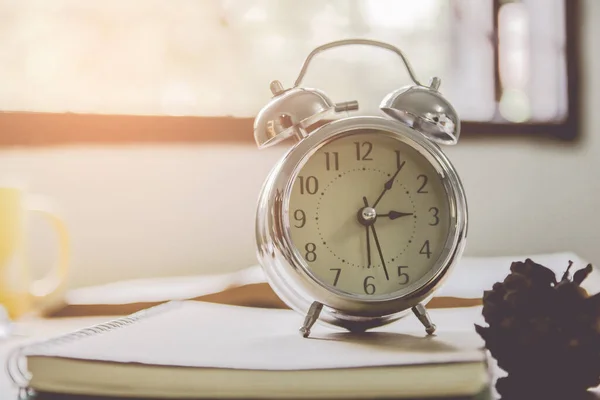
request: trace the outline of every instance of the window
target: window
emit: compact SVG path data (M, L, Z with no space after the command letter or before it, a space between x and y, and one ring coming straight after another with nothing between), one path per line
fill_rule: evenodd
M419 0L254 0L241 2L233 0L89 0L0 0L0 110L0 143L8 141L2 132L17 128L29 140L136 140L171 139L200 140L215 136L216 129L223 140L251 139L252 118L270 97L269 82L277 78L287 86L292 85L307 54L318 45L343 38L360 37L389 42L404 50L421 82L438 75L442 80L441 90L455 106L464 123L462 132L475 134L492 133L500 135L538 133L570 138L577 134L576 104L577 100L576 2L567 0ZM302 84L325 90L336 101L359 100L362 112L375 112L385 93L409 83L408 75L396 55L381 49L355 46L333 49L317 56ZM46 133L32 133L33 127L45 127Z

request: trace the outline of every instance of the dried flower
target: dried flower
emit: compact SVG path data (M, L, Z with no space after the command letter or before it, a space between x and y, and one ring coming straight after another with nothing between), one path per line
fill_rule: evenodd
M487 348L503 370L508 373L508 377L500 379L497 384L498 392L509 399L516 394L525 395L530 392L536 398L542 396L541 390L556 396L574 396L600 384L600 294L590 296L580 285L592 271L592 264L575 272L570 280L571 262L559 282L552 270L534 262L529 258L522 262L513 262L504 281L495 283L491 290L484 292L482 314L489 327L475 326L476 331L484 340Z

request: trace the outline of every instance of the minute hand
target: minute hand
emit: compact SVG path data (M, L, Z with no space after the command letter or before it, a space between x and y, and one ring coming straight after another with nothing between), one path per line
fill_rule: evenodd
M377 199L374 203L372 207L375 208L383 196L386 192L387 191L391 189L396 177L400 171L402 167L398 168L394 175L384 184L384 188L383 190Z

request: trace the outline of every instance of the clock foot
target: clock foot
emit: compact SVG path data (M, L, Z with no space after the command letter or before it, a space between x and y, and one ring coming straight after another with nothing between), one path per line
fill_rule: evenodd
M419 304L412 308L413 312L422 324L423 324L428 335L432 335L436 329L436 325L432 321L426 309L422 304Z
M315 301L311 305L305 318L304 324L299 330L303 337L305 338L309 336L311 331L310 331L312 327L316 322L323 308L323 304Z

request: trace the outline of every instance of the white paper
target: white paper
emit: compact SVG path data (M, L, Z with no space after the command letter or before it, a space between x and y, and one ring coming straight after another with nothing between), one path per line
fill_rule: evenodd
M391 325L359 336L344 332L337 332L324 327L315 327L310 339L302 338L298 332L303 320L302 316L293 311L250 308L197 302L179 302L171 309L140 320L133 324L96 335L82 338L62 345L50 346L33 354L72 358L155 365L266 370L290 370L344 368L472 361L482 360L483 355L480 349L483 344L473 329L473 322L479 319L480 308L435 310L430 314L439 328L436 336L428 337L419 322L412 315Z
M436 292L434 296L450 296L464 298L482 298L484 290L490 290L495 282L502 282L510 272L510 266L513 261L524 261L528 258L537 263L549 268L555 272L557 280L560 280L570 261L574 263L570 271L571 275L577 270L585 267L588 262L570 252L544 254L494 257L466 257L462 258L443 286ZM594 272L583 282L582 286L592 294L600 292L600 266L594 266Z

